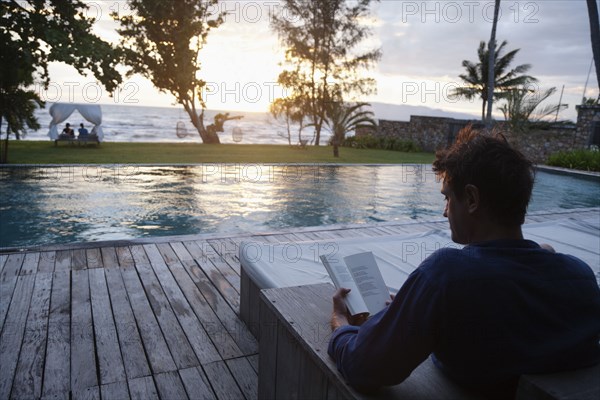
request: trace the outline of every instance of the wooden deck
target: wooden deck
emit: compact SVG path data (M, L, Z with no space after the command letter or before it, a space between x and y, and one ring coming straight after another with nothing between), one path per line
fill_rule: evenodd
M258 343L239 318L240 280L238 245L243 240L275 242L301 241L353 237L368 237L417 232L448 227L445 220L426 222L405 222L295 229L283 232L227 237L208 235L54 246L0 254L0 399L58 398L123 399L184 399L188 398L257 399ZM599 208L572 212L531 215L527 221L538 222L564 218L600 218Z

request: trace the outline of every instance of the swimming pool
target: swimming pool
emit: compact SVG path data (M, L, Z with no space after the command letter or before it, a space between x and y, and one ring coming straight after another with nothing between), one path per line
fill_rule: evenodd
M203 233L225 233L270 231L288 227L303 227L344 223L348 224L442 217L443 203L439 185L429 165L370 166L208 164L193 166L87 166L12 168L0 168L0 247L18 247L88 241L112 240ZM542 172L538 172L530 211L600 206L600 187L598 182Z

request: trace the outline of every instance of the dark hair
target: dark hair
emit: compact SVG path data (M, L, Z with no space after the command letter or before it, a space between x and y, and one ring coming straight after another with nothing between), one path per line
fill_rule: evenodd
M465 185L472 184L478 188L482 207L488 211L491 218L505 226L513 226L523 224L528 204L530 200L535 174L532 163L521 153L510 146L502 134L495 132L488 134L468 126L459 132L456 142L450 148L436 152L436 159L433 163L433 169L439 177L443 178L458 198L463 197Z

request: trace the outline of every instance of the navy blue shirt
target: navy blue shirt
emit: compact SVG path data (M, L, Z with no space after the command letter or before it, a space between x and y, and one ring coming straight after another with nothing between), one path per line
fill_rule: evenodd
M462 249L441 249L430 256L411 274L390 305L364 323L362 327L344 326L333 332L328 351L342 374L352 386L361 389L372 389L382 386L398 384L408 377L412 371L432 353L434 363L454 380L466 387L491 388L503 382L516 382L520 374L529 373L547 373L589 366L600 362L600 291L593 272L584 262L572 256L551 253L532 241L493 241L466 246Z

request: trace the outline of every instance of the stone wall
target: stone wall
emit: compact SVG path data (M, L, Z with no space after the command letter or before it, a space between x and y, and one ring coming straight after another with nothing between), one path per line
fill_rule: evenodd
M576 126L565 127L553 128L546 130L532 130L525 133L516 134L507 133L506 136L508 140L514 147L518 149L529 159L537 163L544 163L550 155L562 151L566 151L578 148L583 148L583 146L577 146Z
M600 106L588 106L580 105L576 107L578 114L577 125L577 136L576 145L580 148L588 146L594 143L589 143L594 129L598 130L598 126L600 126ZM600 138L596 137L597 142Z
M544 130L536 130L521 134L506 133L507 139L528 157L538 163L545 162L550 155L559 151L587 148L590 143L590 136L595 126L600 127L600 106L577 106L578 118L576 126L567 126L561 125ZM464 127L470 123L477 127L482 127L479 120L463 120L450 118L419 116L411 116L410 121L399 121L379 120L378 130L366 129L357 130L356 136L370 134L387 137L389 136L412 141L420 147L423 151L432 152L446 147L453 142L458 132Z
M478 121L461 120L450 118L419 116L411 116L410 121L399 121L379 120L378 130L374 131L369 129L358 130L356 133L357 136L369 134L373 134L377 136L392 137L413 141L416 144L424 151L431 152L444 148L454 141L456 134L465 126L470 123L479 124Z

